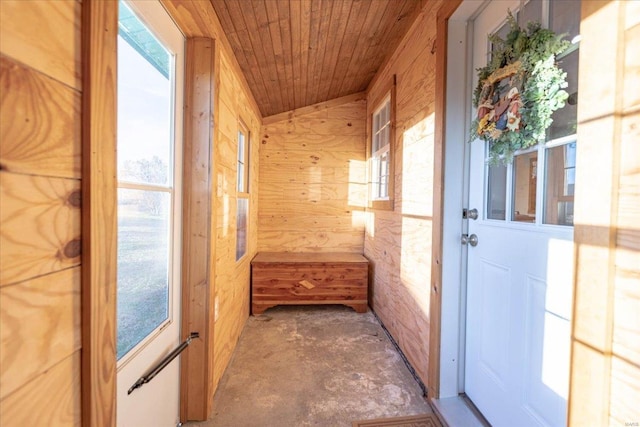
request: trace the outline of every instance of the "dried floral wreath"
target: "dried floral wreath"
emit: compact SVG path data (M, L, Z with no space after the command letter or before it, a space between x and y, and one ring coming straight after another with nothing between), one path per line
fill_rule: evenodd
M504 40L495 34L489 36L493 49L491 61L486 67L478 69L478 84L474 92L473 104L477 109L477 116L471 125L471 140L479 138L489 143L489 163L494 164L511 162L515 151L529 147L544 139L547 128L551 125L553 112L563 107L568 96L567 91L566 73L556 66L556 55L566 50L570 44L562 35L557 35L551 30L542 28L539 23L530 22L526 29L520 28L513 16L509 12L510 31Z

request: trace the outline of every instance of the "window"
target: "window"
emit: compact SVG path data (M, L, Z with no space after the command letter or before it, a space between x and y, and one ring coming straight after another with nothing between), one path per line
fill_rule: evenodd
M578 86L580 7L580 2L549 2L548 8L542 8L542 1L530 1L524 5L522 17L518 18L519 12L514 15L522 22L535 21L544 21L543 17L547 14L550 28L558 34L564 33L571 44L567 50L557 56L558 65L567 73L567 91L569 95L564 107L554 112L545 140L536 146L516 153L513 162L509 165L487 165L486 219L490 219L523 223L568 226L573 226L573 217L574 189L576 182L577 110ZM510 27L506 24L496 32L504 38Z
M237 159L237 183L236 187L237 191L236 231L236 261L240 260L245 254L247 250L248 224L249 196L249 151L250 135L247 127L240 119L239 121Z
M375 208L386 209L392 209L393 187L392 146L393 135L392 128L392 95L390 91L373 112L372 119L370 170L371 207Z

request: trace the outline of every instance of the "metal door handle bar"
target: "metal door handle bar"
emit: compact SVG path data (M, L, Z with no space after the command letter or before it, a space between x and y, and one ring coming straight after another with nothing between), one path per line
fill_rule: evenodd
M189 337L164 358L153 368L145 375L139 378L131 387L128 391L128 396L136 389L149 382L159 373L170 363L183 351L188 347L192 340L199 337L199 332L192 332Z

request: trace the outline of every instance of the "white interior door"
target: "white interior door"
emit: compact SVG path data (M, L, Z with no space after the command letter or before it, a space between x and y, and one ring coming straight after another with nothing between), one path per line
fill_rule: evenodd
M566 415L569 373L570 326L573 270L573 189L575 182L575 138L578 54L576 45L559 62L568 73L570 102L563 110L556 112L546 143L516 155L512 163L505 166L490 166L486 163L487 148L481 140L472 142L470 152L469 208L478 209L478 220L468 220L468 234L477 236L478 244L468 249L465 382L465 392L493 426L558 426L566 424ZM517 12L524 1L493 1L475 18L473 33L473 71L486 65L492 51L486 36L496 31L505 36L509 29L506 19L508 11ZM530 0L519 14L521 27L529 21L539 21L560 33L569 32L571 38L578 35L580 11L579 1L554 1Z
M119 1L118 72L118 276L117 303L117 425L137 427L174 427L179 421L179 358L174 360L150 382L128 393L131 387L179 344L180 333L181 181L184 38L159 1Z

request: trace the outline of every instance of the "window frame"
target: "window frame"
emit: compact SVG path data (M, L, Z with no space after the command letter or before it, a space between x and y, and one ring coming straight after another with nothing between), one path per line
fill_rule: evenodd
M245 258L249 248L249 229L250 195L250 172L249 174L250 165L251 132L245 121L238 117L237 145L236 150L236 245L236 262L240 262ZM247 209L246 212L246 220L245 235L243 252L239 256L239 237L240 229L238 226L238 210L239 200L246 200ZM242 185L240 185L240 175L239 171L241 163L243 168L242 175ZM240 154L240 147L243 149L242 156ZM244 135L241 142L241 135Z
M369 133L367 140L367 161L368 207L375 210L394 210L395 172L395 135L396 123L395 118L396 106L395 75L394 75L392 84L377 97L374 102L369 103L374 107L368 111L368 124L367 128ZM385 106L389 101L389 143L382 149L378 149L374 154L373 147L374 136L376 132L374 128L375 117ZM374 173L376 173L376 160L380 155L387 153L388 163L387 198L373 197L374 187L379 181L379 175L374 180Z

